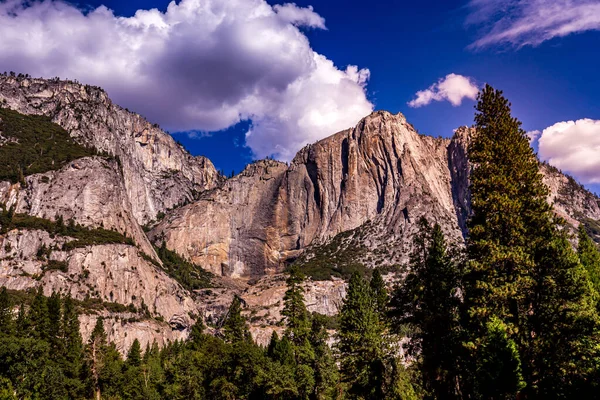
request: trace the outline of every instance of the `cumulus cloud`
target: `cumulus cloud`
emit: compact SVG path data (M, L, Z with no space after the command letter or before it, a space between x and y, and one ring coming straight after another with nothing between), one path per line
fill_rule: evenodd
M170 3L165 13L155 9L137 11L133 17L120 17L104 6L85 12L68 3L58 0L38 1L8 0L0 3L0 70L9 70L47 77L61 76L104 87L115 101L174 131L219 131L244 120L253 121L246 140L257 157L272 155L288 160L301 146L353 125L374 108L365 95L369 70L351 66L341 70L325 57L313 51L301 27L325 29L325 20L310 7L303 8L291 3L272 7L264 0L184 0Z
M538 141L540 158L573 175L583 183L600 183L600 120L582 119L575 121L559 122L543 130Z
M474 100L477 96L479 89L471 78L456 74L451 73L426 89L416 93L416 98L407 103L411 107L416 108L428 105L433 101L448 101L454 106L459 106L465 98Z
M288 3L283 5L275 5L273 8L282 19L295 25L322 29L326 29L325 23L325 19L316 13L314 11L313 7L309 6L306 8L301 8L292 3Z
M469 4L471 12L467 19L467 25L481 25L483 34L469 47L476 49L494 45L506 45L520 47L529 45L534 46L551 39L591 30L600 30L600 2L596 0L471 0Z

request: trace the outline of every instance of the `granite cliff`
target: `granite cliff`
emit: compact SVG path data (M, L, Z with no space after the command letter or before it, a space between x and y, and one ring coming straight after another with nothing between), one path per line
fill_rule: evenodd
M140 116L114 104L102 89L69 81L22 78L3 76L0 80L0 105L26 114L47 115L80 142L117 157L122 165L123 181L134 217L140 226L156 218L157 214L194 199L198 192L217 186L223 180L210 161L204 157L193 157L169 135Z
M422 216L439 223L452 242L463 243L469 211L467 144L472 130L460 127L450 140L419 134L403 115L379 111L365 117L358 125L303 148L289 164L271 160L256 161L235 177L224 179L207 158L191 156L166 133L140 116L113 104L103 90L73 82L0 76L0 106L28 115L45 115L66 130L72 139L98 153L71 161L59 168L27 176L20 182L0 181L0 204L23 219L31 218L40 226L16 225L0 234L0 285L20 291L41 286L47 295L56 290L69 294L82 303L82 332L87 338L98 316L106 318L110 338L124 351L137 336L144 346L155 339L160 343L185 337L193 321L201 316L215 332L234 294L242 296L255 338L264 343L279 324L285 283L281 273L291 263L297 263L314 277L305 286L309 311L335 316L345 292L344 271L361 265L395 271L408 257L417 220ZM600 226L600 201L572 179L549 165L539 164L556 211L572 228L583 222L592 230ZM210 288L191 289L166 267L156 250L161 245L216 275ZM88 233L116 232L123 241L82 242L66 234L47 230L62 220ZM0 147L13 140L0 131Z
M435 138L417 133L403 115L379 111L364 118L355 128L340 132L302 149L289 165L269 160L258 161L248 166L241 174L228 180L221 186L204 193L198 201L173 211L150 232L151 241L165 241L168 247L219 275L239 277L255 277L282 271L288 263L297 259L302 265L313 264L322 256L329 257L328 263L343 263L340 259L348 258L370 267L390 267L407 261L417 220L423 216L440 224L450 240L461 243L466 233L466 222L470 213L468 187L469 164L466 152L471 129L459 128L451 139ZM550 190L549 201L555 204L556 212L575 228L581 221L589 223L600 219L600 209L597 198L570 178L546 164L540 164L540 170Z

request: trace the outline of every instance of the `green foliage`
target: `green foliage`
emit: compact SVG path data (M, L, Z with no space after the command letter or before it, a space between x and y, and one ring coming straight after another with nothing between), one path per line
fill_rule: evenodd
M475 119L477 132L469 147L469 157L474 166L471 176L471 198L473 215L468 225L468 269L464 279L466 344L471 360L466 365L476 368L468 373L473 379L470 386L477 392L478 383L494 377L511 380L514 384L506 386L499 398L515 396L522 386L521 378L508 371L515 368L516 360L520 360L523 380L526 385L518 395L533 398L570 398L591 389L593 365L598 363L598 316L591 300L593 292L586 273L569 244L563 230L557 229L557 222L547 201L548 191L538 170L538 162L519 121L511 116L510 105L500 92L487 85L480 94ZM493 372L487 360L505 360L505 370ZM506 340L498 341L499 325L506 334ZM490 326L495 327L493 331L494 345L490 344Z
M135 367L139 367L141 364L142 360L141 347L140 343L136 337L133 342L131 346L127 355L127 362L128 366Z
M348 279L354 272L358 272L362 275L366 275L368 271L363 264L358 261L367 254L368 249L361 244L359 239L360 233L360 228L346 231L337 235L326 244L312 247L304 252L304 254L297 260L293 264L298 267L307 276L317 281L329 280L333 277Z
M289 271L289 275L286 281L287 286L287 290L284 296L284 306L282 314L286 319L286 327L287 325L286 335L297 345L302 345L307 338L310 330L310 325L309 314L305 306L303 292L302 284L304 280L304 276L296 266L292 266Z
M600 243L600 221L589 218L582 216L576 216L581 223L584 227L587 233L596 243Z
M388 295L383 278L379 269L375 269L372 274L370 284L370 288L372 292L375 299L376 309L380 314L381 318L383 318L388 306Z
M83 349L79 332L79 322L73 308L70 298L65 298L54 292L50 298L45 297L39 289L28 307L23 302L19 307L18 316L16 322L14 313L7 315L11 320L8 325L17 326L18 330L2 329L0 333L0 393L4 394L10 391L13 396L1 398L30 398L51 399L86 398L87 385L84 378ZM8 293L4 289L0 294L0 310L8 297Z
M391 303L390 315L393 321L392 329L399 334L405 333L407 326L411 328L407 345L408 354L414 358L422 380L422 388L434 398L458 398L456 382L459 377L458 365L462 358L461 333L459 317L460 299L458 295L462 276L462 272L456 259L449 254L444 236L438 223L432 228L424 217L418 223L421 229L414 237L413 251L410 258L409 273L402 284L395 289Z
M305 399L311 398L322 399L334 397L339 378L334 358L327 342L329 336L326 329L328 318L317 314L310 315L304 303L304 291L302 287L305 277L298 267L294 265L290 268L287 280L287 290L284 297L284 308L282 312L286 322L285 336L279 341L275 333L268 348L268 354L288 368L295 366L293 370L293 376L297 386L298 398Z
M3 206L0 211L0 234L5 233L13 229L38 230L43 230L53 235L67 236L76 239L64 244L63 249L67 251L76 248L93 245L112 244L122 244L135 245L134 241L118 232L101 228L88 228L78 224L71 220L66 226L61 216L57 217L56 221L53 221L24 214L14 213L14 208L7 209ZM44 248L42 252L38 252L38 257L42 258L48 256L50 249Z
M386 371L386 363L389 356L389 351L384 336L384 325L376 308L377 302L374 294L371 290L368 282L363 279L360 274L354 273L350 280L340 315L340 327L337 346L340 356L341 375L348 388L348 397L354 399L379 399L384 398Z
M516 394L526 386L522 376L520 356L515 342L508 337L506 326L503 322L496 317L492 317L487 324L487 331L484 339L481 345L480 356L477 367L476 393L478 398L487 399L510 399L515 398Z
M416 400L423 399L424 395L419 383L422 380L419 375L419 371L413 365L404 367L398 358L392 360L392 376L389 389L388 390L388 398L398 400Z
M0 335L10 335L14 333L15 328L15 324L13 312L13 303L5 287L0 288Z
M119 303L109 302L105 302L98 298L87 297L83 300L77 300L68 298L68 305L73 308L73 313L97 314L103 311L107 311L113 313L138 312L130 303L129 307ZM10 304L14 305L23 303L30 306L38 291L32 289L25 291L13 290L2 288L6 291Z
M311 315L311 320L313 320L318 319L326 330L335 330L339 329L339 316L338 314L334 315L326 315L315 312L314 311Z
M67 272L68 270L68 265L66 261L49 260L43 267L43 272L51 271L55 270L63 272Z
M0 163L3 167L0 171L0 181L9 180L15 183L20 182L25 183L24 177L32 174L41 173L53 170L57 170L67 163L78 158L95 155L97 154L94 150L86 148L75 142L65 130L51 121L50 117L31 115L24 115L8 109L0 108L0 133L7 141L0 146Z
M233 300L226 315L222 328L222 333L226 342L231 343L235 343L243 341L249 341L251 337L246 320L241 314L241 308L242 304L241 299L235 295Z
M204 288L209 288L214 287L212 280L213 280L214 276L211 272L207 271L201 267L187 261L175 252L167 249L165 241L163 241L161 247L155 247L157 254L163 263L162 267L167 274L176 280L185 288L191 291Z
M579 225L578 238L578 245L577 252L581 263L586 269L590 280L597 294L600 294L600 251L597 245L589 236L583 224Z

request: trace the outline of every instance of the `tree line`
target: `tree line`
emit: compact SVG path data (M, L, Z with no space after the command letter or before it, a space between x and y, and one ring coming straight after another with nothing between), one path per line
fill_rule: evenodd
M136 339L124 359L113 342L109 344L102 317L98 319L89 341L83 343L73 300L55 293L46 298L39 290L30 304L14 304L4 288L0 293L0 398L191 399L588 399L600 398L600 251L581 226L574 249L566 224L553 213L538 167L538 161L518 120L511 116L510 105L500 92L487 85L479 95L475 120L476 133L469 145L472 215L469 222L466 247L447 241L440 224L421 218L406 274L390 293L378 269L368 277L359 272L352 273L340 312L338 330L331 337L324 316L309 313L304 302L303 273L296 265L289 268L282 315L286 326L280 336L275 331L266 349L252 342L241 299L235 296L220 327L210 335L199 317L186 341L147 346L144 352Z

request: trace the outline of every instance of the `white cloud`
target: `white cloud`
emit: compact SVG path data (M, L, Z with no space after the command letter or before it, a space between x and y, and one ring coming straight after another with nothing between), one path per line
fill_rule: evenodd
M574 121L559 122L543 130L538 141L540 158L561 169L571 174L583 183L600 183L600 120L583 119Z
M479 89L471 78L456 74L451 73L426 89L416 93L416 98L409 102L408 106L416 108L428 105L433 101L448 101L454 106L459 106L465 98L474 100L477 96Z
M297 26L304 26L322 29L326 29L325 23L325 19L316 13L314 11L313 7L309 6L306 8L299 8L293 3L287 3L283 5L275 5L273 8L282 19Z
M366 97L366 83L370 71L352 66L340 71L331 61L313 51L308 40L298 27L325 28L325 21L311 8L302 8L292 4L272 7L264 0L184 0L171 2L164 13L157 10L140 10L132 17L119 17L103 6L87 13L59 0L28 2L21 0L8 0L0 3L0 71L9 70L47 77L61 76L104 87L117 103L141 113L170 130L218 131L250 118L254 122L248 136L248 144L258 158L273 154L287 160L303 145L351 126L374 108Z
M471 0L469 4L471 13L467 19L467 24L483 26L483 35L469 47L476 49L499 44L520 47L529 45L534 46L551 39L591 30L600 30L600 2L596 0Z
M526 133L530 141L530 142L534 143L533 142L537 141L541 134L541 131L537 130L533 130Z

